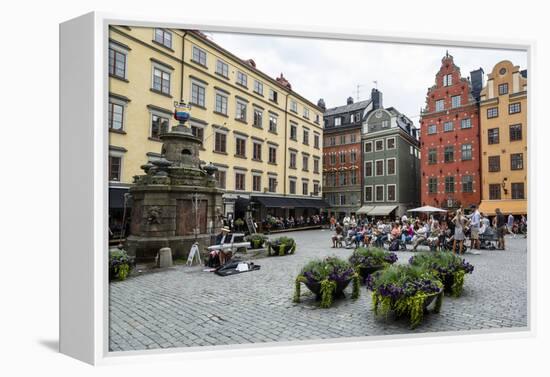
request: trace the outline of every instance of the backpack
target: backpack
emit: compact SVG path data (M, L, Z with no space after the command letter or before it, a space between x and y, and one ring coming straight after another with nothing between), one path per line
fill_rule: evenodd
M398 251L399 249L399 240L397 239L393 239L395 240L392 240L389 246L389 251Z

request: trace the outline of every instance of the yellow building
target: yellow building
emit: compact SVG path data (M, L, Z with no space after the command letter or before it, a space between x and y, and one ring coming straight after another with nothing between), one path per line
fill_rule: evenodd
M527 77L527 71L520 71L520 66L514 66L510 61L504 60L495 65L481 94L480 113L482 164L482 200L479 211L493 216L496 208L500 208L503 213L518 215L527 213Z
M307 208L320 208L323 202L320 197L322 132L322 109L292 90L290 83L282 76L274 79L257 69L253 60L242 60L218 45L201 32L189 30L111 26L109 34L109 119L110 141L109 173L111 208L122 207L122 195L131 183L134 175L144 174L140 166L160 156L161 148L160 133L177 123L172 117L175 101L182 100L192 105L190 124L194 133L204 139L201 159L218 167L217 177L219 186L226 189L224 197L225 213L238 217L243 217L234 203L247 203L251 198L262 205L263 212L275 213L277 208L293 208L290 214L296 216L309 214ZM277 215L289 215L288 210Z

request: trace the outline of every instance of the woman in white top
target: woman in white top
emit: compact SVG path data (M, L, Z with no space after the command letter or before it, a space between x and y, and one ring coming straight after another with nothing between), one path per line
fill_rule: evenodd
M454 254L457 240L459 244L458 253L461 254L463 253L463 245L465 237L464 231L469 221L462 213L462 209L458 209L455 217L451 220L455 225L455 229L453 243L452 249Z

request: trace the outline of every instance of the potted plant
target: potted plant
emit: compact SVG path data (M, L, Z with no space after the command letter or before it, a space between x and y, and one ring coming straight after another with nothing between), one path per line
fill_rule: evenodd
M240 218L237 218L234 222L234 224L237 229L237 230L241 231L243 226L244 226L244 220Z
M294 239L289 237L283 237L285 236L274 239L268 243L268 254L269 256L273 255L277 255L282 256L288 254L293 254L296 249L296 244ZM273 254L271 253L273 249Z
M251 243L251 247L254 249L258 249L263 247L265 242L268 238L266 236L260 233L256 233L254 234L248 235L246 239Z
M116 248L109 251L109 281L116 280L122 281L126 279L134 265L134 258L128 256L125 250Z
M349 259L349 261L359 273L364 282L367 276L396 262L398 259L397 255L393 252L389 252L384 249L372 247L373 248L366 248L362 247L355 249Z
M311 261L304 266L295 281L295 292L293 301L297 303L300 302L300 293L301 283L305 284L310 291L315 294L317 300L320 300L320 308L327 308L331 306L334 298L344 296L344 291L351 281L353 281L353 288L351 298L356 300L359 296L359 276L347 261L334 257L328 257L324 259L318 259Z
M464 282L464 278L467 273L472 273L475 267L469 263L464 259L450 252L440 251L442 252L430 253L420 253L414 256L409 259L409 264L416 266L421 266L430 270L439 277L439 278L443 284L445 293L447 293L455 297L458 297L462 294Z
M399 317L405 315L409 317L411 329L422 323L424 312L431 303L436 300L433 311L437 314L440 310L443 298L443 286L441 282L438 278L431 270L420 267L408 265L394 265L379 271L371 275L367 279L367 288L373 292L372 297L373 310L375 314L387 315L391 310Z

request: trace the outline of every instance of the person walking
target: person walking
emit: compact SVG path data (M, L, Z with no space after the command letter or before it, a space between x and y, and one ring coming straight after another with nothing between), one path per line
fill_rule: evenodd
M506 227L507 223L506 218L502 213L498 207L495 211L496 215L494 221L494 226L496 227L497 231L498 240L497 245L500 250L505 250L505 245L504 236L506 231Z
M514 231L514 216L510 213L507 220L507 227L508 233L512 234L514 239L515 237L516 239L516 235Z
M475 205L474 208L474 212L471 217L470 222L471 220L471 224L470 231L471 229L470 238L472 242L472 248L475 249L479 249L480 247L479 239L479 235L481 223L481 216L477 205Z
M459 246L458 250L458 254L463 254L463 247L465 238L465 234L464 232L469 220L462 214L462 209L458 209L455 216L452 221L455 227L454 232L454 236L452 250L456 254L455 250L457 242Z

